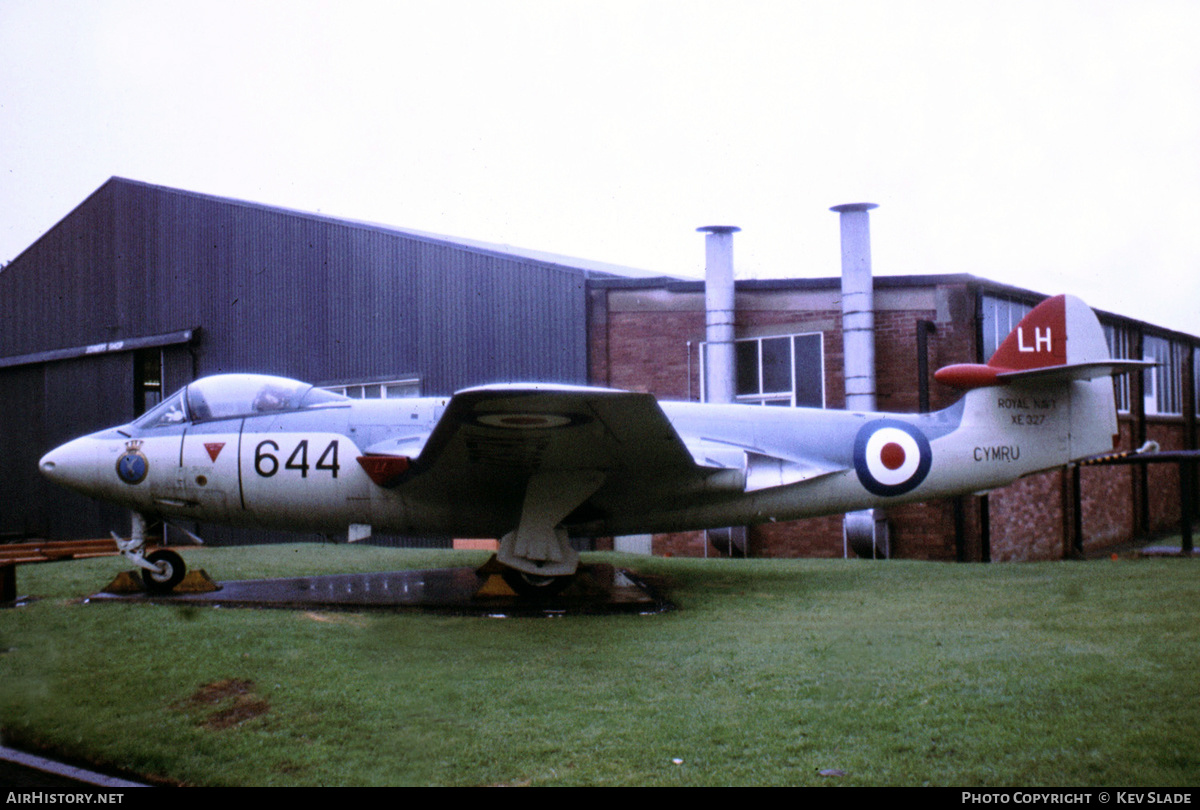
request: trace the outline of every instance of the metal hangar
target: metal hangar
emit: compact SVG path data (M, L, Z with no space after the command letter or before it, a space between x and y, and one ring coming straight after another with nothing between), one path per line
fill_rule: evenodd
M580 384L587 382L586 287L589 278L648 275L632 269L329 217L112 177L0 272L0 446L10 473L0 477L0 533L10 536L99 537L127 529L128 515L48 485L35 471L39 454L67 438L132 418L193 378L221 372L253 371L297 378L359 396L442 395L470 385L518 379Z

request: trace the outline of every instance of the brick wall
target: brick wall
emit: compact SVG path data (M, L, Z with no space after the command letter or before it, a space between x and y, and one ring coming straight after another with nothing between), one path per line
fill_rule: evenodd
M957 556L957 542L953 500L942 500L932 502L903 505L889 508L888 512L891 547L893 556L902 558L938 561L954 561Z
M990 543L992 561L1021 561L1062 559L1064 555L1064 535L1066 474L1060 469L1023 478L1012 484L989 493Z
M1175 463L1148 464L1146 471L1150 523L1147 528L1151 532L1174 532L1178 527L1180 513L1179 468ZM1157 442L1162 450L1184 449L1184 428L1181 420L1155 419L1148 422L1146 432L1147 438Z
M1137 502L1135 495L1137 471L1135 467L1122 465L1105 466L1084 466L1079 469L1082 513L1082 548L1085 553L1105 548L1128 540L1136 531L1135 511ZM1119 439L1115 449L1125 451L1133 449L1134 443L1132 437L1133 424L1129 417L1121 417L1119 424Z
M1114 465L1081 468L1083 548L1085 552L1092 551L1124 542L1134 534L1134 518L1133 477L1136 471L1133 466Z
M843 556L843 532L841 514L783 523L772 523L751 527L749 531L751 556L761 557L808 558L826 558Z

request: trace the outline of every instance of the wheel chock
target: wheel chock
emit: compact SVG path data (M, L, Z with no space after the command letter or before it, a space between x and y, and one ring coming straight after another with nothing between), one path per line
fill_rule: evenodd
M115 594L129 594L140 593L144 591L144 587L139 575L135 572L129 571L121 571L103 590L103 592Z
M483 584L476 592L476 597L514 597L518 595L505 581L499 574L493 573L488 575Z
M210 577L204 569L192 569L187 572L184 578L174 589L174 593L206 593L220 590L221 586Z
M475 597L509 598L517 596L516 592L506 583L501 575L505 568L498 562L496 554L492 554L486 562L476 570L476 575L483 579L483 583L475 593Z
M206 593L220 590L221 586L210 577L204 569L194 569L187 572L183 580L173 589L172 593ZM146 589L139 573L134 571L121 571L102 591L106 593L124 595L144 593Z

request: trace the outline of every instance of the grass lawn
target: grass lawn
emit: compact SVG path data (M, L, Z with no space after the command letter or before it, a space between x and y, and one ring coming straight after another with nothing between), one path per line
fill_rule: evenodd
M724 785L1193 786L1200 783L1200 568L1195 560L1164 559L977 565L841 560L729 560L661 559L606 554L591 556L662 578L677 609L664 615L496 619L411 613L346 613L83 603L125 565L113 558L20 567L19 591L41 598L23 607L0 610L0 728L3 742L191 785ZM480 563L484 554L300 544L286 546L192 550L185 557L218 580Z

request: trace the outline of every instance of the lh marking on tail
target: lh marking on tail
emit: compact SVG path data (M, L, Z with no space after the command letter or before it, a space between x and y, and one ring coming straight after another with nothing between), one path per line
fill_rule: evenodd
M1047 326L1043 335L1041 327L1034 326L1034 344L1031 346L1026 344L1024 336L1023 327L1018 326L1017 330L1018 346L1018 350L1023 353L1036 352L1044 351L1052 353L1052 331L1051 327Z

